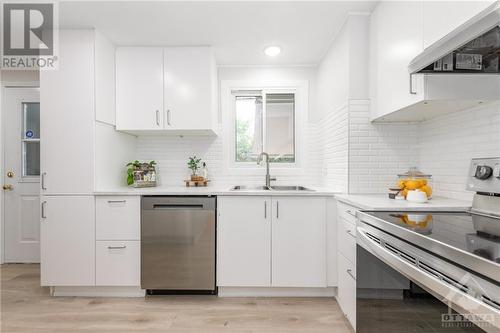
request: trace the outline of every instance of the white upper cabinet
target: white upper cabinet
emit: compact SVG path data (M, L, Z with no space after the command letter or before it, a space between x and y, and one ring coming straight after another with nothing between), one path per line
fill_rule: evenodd
M446 1L383 1L378 3L370 18L370 79L371 120L385 122L413 122L427 120L444 114L467 109L489 101L498 100L498 89L500 89L500 80L495 75L460 75L418 74L410 75L408 67L412 60L432 44L440 39L487 7L490 3L482 1L476 2Z
M423 4L423 46L425 49L471 18L493 3L495 1L424 1Z
M95 117L94 106L94 30L60 30L59 35L59 58L57 70L40 71L41 133L41 193L45 195L54 194L93 194L94 182L94 121Z
M121 47L116 49L116 126L117 130L163 130L163 48L133 47Z
M411 60L423 50L422 9L422 2L392 1L384 1L379 3L372 14L370 22L370 92L372 104L372 120L418 102L423 99L423 84L421 75L413 75L413 81L410 86L410 78L407 67Z
M171 47L167 48L141 47L118 47L116 54L116 129L136 134L181 134L210 135L215 133L217 121L216 98L216 67L211 48L207 47Z
M207 47L172 47L164 49L164 96L166 116L165 123L165 129L184 130L199 130L203 131L214 127L216 121L216 117L214 103L216 94L214 81L216 77L215 68L215 63L211 48Z

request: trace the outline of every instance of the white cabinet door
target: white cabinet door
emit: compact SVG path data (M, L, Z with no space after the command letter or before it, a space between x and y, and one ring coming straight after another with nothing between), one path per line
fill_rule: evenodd
M119 47L116 51L116 128L119 130L163 130L163 49L151 47Z
M425 49L468 20L493 3L495 1L423 1L423 26L424 30L423 35L423 45Z
M272 285L278 287L326 287L326 199L318 197L300 197L288 196L286 197L273 197L272 254Z
M266 287L271 285L271 198L262 196L232 196L230 197L218 197L217 245L217 286L249 287Z
M141 227L140 218L141 220L140 211L140 196L104 196L100 197L96 197L96 240L140 240Z
M410 77L408 71L408 65L413 58L423 51L422 1L381 1L371 15L370 28L370 92L372 103L372 119L380 117L418 102L422 100L424 95L423 86L423 76L414 74L412 89L414 94L410 93Z
M140 286L140 241L96 241L96 286Z
M41 286L95 286L95 219L94 196L44 196L41 200L41 225L40 229L41 247Z
M165 129L174 129L179 130L186 129L190 130L205 129L211 129L215 119L214 114L215 86L215 64L213 55L210 47L170 47L164 49L164 91L166 116L165 123Z
M341 254L339 254L338 259L339 276L338 285L338 294L337 298L339 305L354 329L356 328L356 279L355 281L356 274L355 265L348 260Z
M94 182L93 174L94 166L94 34L92 30L60 30L59 35L59 57L57 70L40 71L41 135L41 160L42 194L92 194Z

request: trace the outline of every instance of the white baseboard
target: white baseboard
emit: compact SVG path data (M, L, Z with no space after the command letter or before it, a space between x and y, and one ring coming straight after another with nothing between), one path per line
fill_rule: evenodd
M145 291L139 287L103 287L99 286L93 287L75 287L58 286L54 287L51 287L51 296L68 296L91 297L145 297Z
M218 297L334 297L337 293L335 287L319 288L291 288L269 287L218 287Z

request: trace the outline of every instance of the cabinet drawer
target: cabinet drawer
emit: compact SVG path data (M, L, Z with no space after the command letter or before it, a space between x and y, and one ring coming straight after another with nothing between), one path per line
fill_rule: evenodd
M108 197L96 197L96 240L140 240L140 196L112 196Z
M356 216L355 216L358 209L352 206L344 204L340 202L338 202L338 212L339 216L350 222L355 224L356 222Z
M339 248L339 252L343 254L346 258L354 264L356 261L356 230L355 225L347 221L342 218L338 220L339 225L338 240Z
M140 241L96 241L96 286L140 286Z
M356 326L356 270L354 265L341 254L339 254L338 257L339 272L338 293L338 302L342 310L355 330Z

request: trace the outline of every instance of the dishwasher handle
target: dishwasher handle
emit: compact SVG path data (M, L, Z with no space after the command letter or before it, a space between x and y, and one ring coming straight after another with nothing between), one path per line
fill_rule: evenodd
M216 197L209 197L201 196L197 197L181 196L142 196L141 201L141 210L146 210L154 211L163 210L216 210Z
M164 210L179 209L183 210L190 209L188 210L197 209L203 209L205 205L201 204L153 204L153 209L158 210Z

